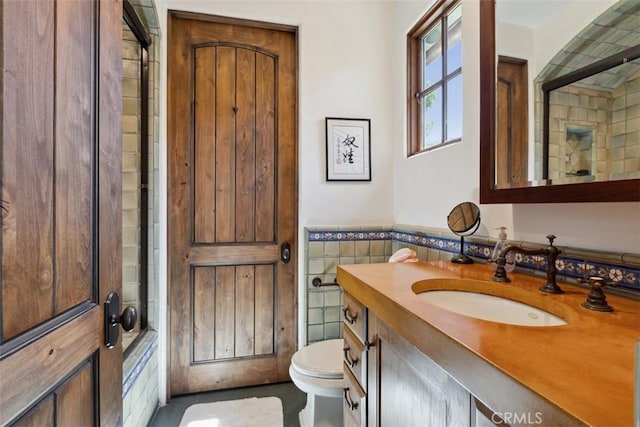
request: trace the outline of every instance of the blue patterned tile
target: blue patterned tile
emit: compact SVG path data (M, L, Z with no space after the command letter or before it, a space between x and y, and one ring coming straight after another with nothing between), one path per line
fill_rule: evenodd
M460 253L460 240L429 235L428 232L417 232L398 229L380 230L350 230L320 230L308 231L308 241L347 241L370 240L385 240L399 242L452 253ZM559 275L571 279L585 279L591 276L598 276L615 283L622 288L640 293L640 268L628 265L598 262L586 259L577 259L564 256L560 254L556 262ZM546 268L546 261L544 257L531 255L515 254L516 261L519 268L527 270L544 272ZM464 252L474 258L488 260L492 255L494 246L475 242L464 242Z
M622 288L640 293L640 268L615 263L607 264L581 259L580 260L562 256L562 253L555 262L559 275L575 279L586 279L592 276L598 276L615 283ZM391 234L396 241L453 253L460 253L460 241L447 238L433 237L406 231L400 231L394 230ZM530 270L544 272L546 268L546 259L542 256L516 253L515 257L518 267ZM494 247L491 245L465 241L464 248L465 253L476 258L487 260L491 257Z
M123 400L133 386L136 380L142 372L146 366L155 350L157 349L158 345L157 339L154 339L147 347L142 355L138 360L136 364L124 381L123 384L122 398Z
M308 239L310 242L319 241L353 241L376 240L389 240L391 237L391 230L363 230L355 231L333 230L329 230L325 231L309 231L308 235Z

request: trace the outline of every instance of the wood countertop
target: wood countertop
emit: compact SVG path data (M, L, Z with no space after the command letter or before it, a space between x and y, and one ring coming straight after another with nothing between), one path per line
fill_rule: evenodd
M633 426L634 368L634 350L640 336L640 301L607 294L607 301L615 310L611 313L583 309L580 304L586 300L587 290L565 283L558 283L566 294L554 295L538 291L545 279L513 272L509 273L512 283L492 282L493 268L485 264L462 265L442 261L411 263L342 265L338 267L337 281L343 288L406 339L432 359L493 411L540 411L543 417L548 408L558 408L570 415L568 424L603 426ZM487 282L473 285L478 289L465 289L513 299L553 313L567 321L568 325L537 327L510 325L482 320L454 313L431 304L416 296L416 292L432 289L455 289L461 282L429 279L469 279Z

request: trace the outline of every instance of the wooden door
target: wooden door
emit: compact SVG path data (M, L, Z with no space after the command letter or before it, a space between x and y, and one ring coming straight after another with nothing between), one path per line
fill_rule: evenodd
M528 80L527 61L500 56L498 63L496 126L496 181L498 188L505 188L518 187L526 184L528 180L528 146L529 142L528 119Z
M67 426L120 425L122 408L122 351L120 345L108 350L104 345L104 303L107 292L120 290L121 254L120 234L121 178L121 33L122 3L113 0L93 1L36 1L3 1L0 10L2 25L2 120L1 173L2 201L0 333L0 425L40 426L53 425Z
M170 341L170 389L172 394L178 394L288 380L289 360L296 348L296 173L297 168L296 131L296 28L173 11L169 17L168 52L169 254ZM286 251L290 258L286 263L281 258Z

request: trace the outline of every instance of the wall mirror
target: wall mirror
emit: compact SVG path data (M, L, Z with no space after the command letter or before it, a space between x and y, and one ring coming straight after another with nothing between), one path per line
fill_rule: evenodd
M481 64L480 203L528 203L610 201L640 201L640 59L640 3L635 0L604 0L593 2L574 0L548 0L543 2L532 0L480 0Z

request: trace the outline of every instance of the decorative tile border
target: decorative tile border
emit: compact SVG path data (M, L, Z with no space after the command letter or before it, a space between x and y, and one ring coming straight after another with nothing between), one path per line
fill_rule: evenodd
M372 240L391 240L392 230L367 230L347 231L343 230L333 231L314 231L310 230L308 233L308 238L309 242L332 241L349 241Z
M141 356L136 360L135 365L131 370L123 382L123 386L122 397L124 399L133 386L135 382L142 372L151 358L158 346L157 336L154 335L151 341L148 343Z
M608 281L615 282L621 288L640 293L640 269L629 265L614 263L606 263L568 257L560 254L556 262L556 266L558 270L558 275L576 280L596 276L602 277ZM448 238L443 238L403 231L392 231L393 240L405 243L458 254L460 250L460 241ZM527 255L516 253L515 256L518 267L542 272L546 271L546 260L543 256ZM495 246L476 242L465 242L464 247L465 253L473 257L488 260L492 254Z
M379 240L390 240L456 254L460 251L460 242L458 238L441 237L430 235L430 231L407 231L400 228L363 229L349 230L335 228L308 230L308 242L350 241ZM599 276L610 282L614 282L622 289L640 294L640 267L622 263L598 261L584 257L564 256L560 254L556 263L559 276L569 280L585 279L592 276ZM487 243L482 243L483 237L475 236L465 241L464 248L465 253L477 259L487 260L491 257L495 243L486 238ZM518 267L525 270L544 272L546 268L546 261L544 257L540 256L525 255L515 254Z

